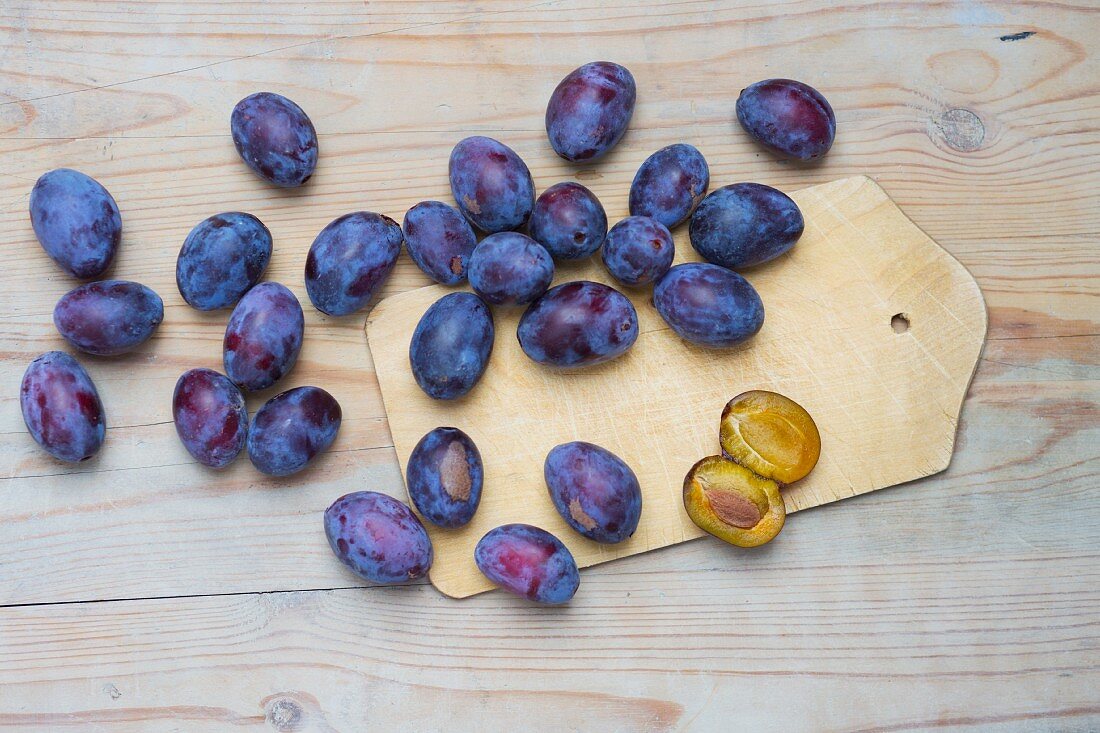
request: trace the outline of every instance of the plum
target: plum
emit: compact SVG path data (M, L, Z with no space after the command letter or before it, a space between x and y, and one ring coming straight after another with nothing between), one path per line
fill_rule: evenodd
M279 283L265 282L254 287L240 300L229 319L223 343L225 372L232 381L246 391L256 391L270 387L290 371L296 363L303 339L304 317L299 301L289 289Z
M545 124L550 144L559 156L570 162L584 162L596 160L607 153L620 141L627 129L633 113L637 96L635 79L629 70L613 62L600 61L586 64L569 73L557 86L550 97L545 116Z
M598 199L588 188L573 182L562 182L550 187L540 195L536 202L528 224L528 230L532 238L545 247L555 259L574 260L588 257L599 249L607 233L607 219L605 211Z
M177 258L176 281L180 294L189 305L201 311L208 311L231 307L262 278L272 256L272 236L267 227L253 215L240 212L225 212L207 218L194 227L186 238Z
M487 237L476 247L471 258L468 272L470 285L486 302L495 305L523 305L531 302L544 293L552 281L554 270L554 263L548 251L528 236L514 232L501 232Z
M433 548L429 537L422 523L406 505L387 495L369 491L359 491L338 498L324 513L324 528L330 547L338 559L359 577L378 584L398 584L424 577L433 563Z
M318 454L324 451L334 442L341 423L342 411L336 399L323 389L312 386L302 386L280 393L264 404L256 413L248 430L247 441L248 456L255 467L266 475L285 476L300 471Z
M637 172L631 185L629 197L629 210L632 215L651 217L670 229L675 227L687 219L705 195L709 184L709 167L703 155L693 146L681 143L662 148L647 158Z
M819 460L821 447L820 433L812 417L803 407L786 396L771 391L753 390L734 397L723 410L720 426L720 442L724 456L748 468L757 474L785 485L802 479L811 472Z
M483 483L483 467L480 453L471 439L461 430L451 427L440 427L434 429L421 438L409 456L406 473L406 483L411 500L424 518L440 527L453 528L465 525L472 519L479 505Z
M199 368L186 371L177 381L173 396L173 419L179 438L189 453L202 464L215 468L225 467L235 459L244 447L248 424L248 417L244 397L235 384L225 376L211 369Z
M305 266L305 282L308 296L315 307L322 312L334 316L348 315L362 309L392 272L401 249L403 238L401 227L392 218L371 212L360 211L344 215L332 221L317 235L308 253Z
M659 314L678 335L691 342L710 347L728 347L746 340L758 332L764 322L764 309L760 297L750 283L737 273L713 264L697 263L683 263L672 268L657 283L654 290L653 302Z
M54 457L67 462L79 462L91 458L101 447L105 438L106 422L104 410L95 386L84 368L71 356L63 352L53 351L41 355L31 362L23 377L20 390L20 405L24 421L30 434L37 443Z
M687 514L699 528L716 537L736 546L749 548L765 544L776 537L785 523L785 507L777 482L756 474L745 466L720 456L711 456L701 460L692 467L685 478L683 488L683 500Z
M579 586L579 572L573 556L559 539L544 529L525 524L508 524L491 529L476 545L474 553L475 562L483 574L494 583L508 591L532 601L553 605L564 604L574 596Z
M95 179L72 169L61 168L46 172L37 180L30 194L29 211L33 230L43 249L64 271L79 279L88 279L101 276L110 265L117 251L121 238L121 217L117 204L109 192Z
M787 195L776 189L758 183L737 183L717 189L706 197L693 214L689 229L691 245L708 261L727 268L736 269L758 265L778 257L791 249L803 233L804 221L797 204Z
M528 167L512 149L494 139L482 136L473 136L461 140L452 151L449 162L449 177L452 193L462 214L477 228L487 233L495 233L519 228L529 219L534 203L534 184Z
M457 209L439 201L424 201L413 206L405 215L402 228L409 255L421 270L436 282L448 285L454 285L466 280L470 257L477 244L477 238L469 223Z
M263 179L279 187L297 187L309 180L315 169L318 158L318 140L313 124L301 107L285 97L271 92L257 92L238 101L231 114L231 134L238 153L247 166Z
M615 289L603 284L589 281L574 281L554 287L529 307L520 319L517 334L522 349L534 362L557 367L580 367L594 365L614 359L627 351L636 341L639 330L636 310L629 299Z
M600 543L618 543L631 537L637 528L642 510L642 495L637 476L623 460L608 450L588 442L576 441L555 446L547 455L544 465L544 476L552 502L559 513L572 528L585 537Z
M754 139L771 151L786 157L802 161L810 161L825 155L834 143L836 124L834 112L827 100L814 88L804 83L788 79L768 79L751 85L742 91L736 103L736 114L741 125Z
M630 216L617 223L609 232L604 244L602 259L609 272L621 283L628 286L646 285L660 278L671 267L674 255L674 243L670 231L657 220L646 216Z
M493 318L488 307L476 294L462 292L445 295L429 307L418 323L410 342L409 355L411 368L416 382L427 395L435 399L448 400L464 396L479 381L487 366L493 347L495 332Z
M79 350L96 355L114 355L131 351L150 338L163 319L163 301L155 292L142 284L126 281L107 280L80 285L62 296L54 308L53 317L56 328L63 338Z

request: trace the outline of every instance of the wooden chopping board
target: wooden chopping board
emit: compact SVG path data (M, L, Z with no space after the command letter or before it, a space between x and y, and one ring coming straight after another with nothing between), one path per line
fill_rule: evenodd
M545 528L566 542L581 568L702 536L684 512L681 496L683 476L698 459L718 452L719 415L728 399L749 389L771 389L797 400L814 416L822 435L821 461L808 477L783 492L790 513L938 473L950 463L962 402L978 361L986 331L986 308L977 284L965 268L910 221L874 181L855 176L793 193L807 221L804 235L788 255L743 273L759 291L767 312L763 329L745 345L724 351L698 347L677 338L651 306L651 288L628 292L638 311L641 335L625 356L594 368L565 373L533 363L521 351L514 332L523 309L495 308L496 342L486 374L468 396L453 402L432 401L416 386L408 362L408 344L419 318L432 303L453 289L435 285L389 298L375 306L367 322L368 339L403 475L411 449L426 432L438 426L458 426L477 443L486 468L482 504L470 525L454 531L428 525L436 553L430 580L446 596L465 597L493 588L473 563L473 546L491 527L521 521ZM548 497L542 473L544 457L554 445L582 439L607 447L633 467L644 493L641 523L633 538L616 545L602 545L580 537L559 517ZM559 267L555 282L588 279L614 284L597 257L581 264ZM677 262L698 260L683 225L676 233ZM797 532L797 521L789 521L784 533Z

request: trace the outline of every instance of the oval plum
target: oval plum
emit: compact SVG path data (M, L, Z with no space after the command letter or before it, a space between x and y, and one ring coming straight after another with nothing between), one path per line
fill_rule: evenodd
M546 109L545 124L550 144L559 156L571 162L583 162L595 160L606 154L620 141L627 129L634 110L637 94L635 81L630 71L615 63L603 61L585 64L570 73L555 87Z
M315 456L324 451L334 442L342 420L342 411L337 401L325 390L310 385L289 390L273 397L256 412L248 431L247 442L248 455L254 466L263 473L274 476L286 476L302 470Z
M674 256L674 242L671 234L665 226L653 218L642 216L631 216L620 221L609 231L602 254L603 261L609 272L621 283L628 286L636 286L648 284L660 278L671 267Z
M453 285L466 280L470 257L477 244L477 238L469 223L457 209L439 201L425 201L415 205L406 213L402 227L408 253L420 269L435 281L442 284Z
M614 359L627 351L636 341L638 334L637 314L631 301L612 287L591 281L574 281L554 287L529 307L520 319L517 334L522 349L534 362L557 367L578 367L594 365Z
M452 151L449 162L449 177L451 189L459 209L472 224L488 234L520 228L528 220L534 203L534 184L528 167L512 149L493 138L474 136L461 140Z
M201 311L217 310L235 305L245 293L260 281L269 263L272 252L272 236L267 227L253 215L240 212L225 212L205 219L193 228L186 238L177 258L176 281L180 294L189 305Z
M605 211L598 199L588 188L573 182L563 182L552 186L542 193L536 201L528 226L531 237L546 248L554 258L566 260L582 259L591 255L599 249L607 233L607 219Z
M764 322L764 311L761 299L750 283L737 273L713 264L697 263L685 263L674 267L655 285L653 301L657 311L673 330L684 339L702 345L714 347L728 347L746 340L758 332Z
M784 193L768 186L755 183L737 183L717 189L707 196L693 214L689 229L691 245L708 261L721 266L736 269L758 265L778 257L791 249L803 233L804 227L803 217L796 203Z
M315 308L329 315L342 316L353 313L363 308L392 272L401 249L403 238L401 227L389 217L371 212L354 212L337 218L326 226L315 239L307 256L305 268L305 282L308 295Z
M29 211L33 230L43 249L64 271L79 279L100 277L110 265L117 251L121 238L121 216L114 198L97 180L75 170L62 168L46 172L37 180L30 194Z
M163 302L157 294L146 286L134 282L107 280L81 285L65 294L56 304L53 315L55 326L63 338L79 350L96 355L114 355L131 351L150 338L163 319Z
M554 270L553 260L547 250L525 235L514 232L502 232L486 237L473 252L468 273L471 286L486 302L495 305L523 305L531 302L544 293L552 281Z
M602 447L581 440L555 446L547 455L544 466L544 475L550 497L560 515L572 528L585 537L601 543L617 543L628 539L637 530L642 508L642 494L636 475L622 459Z
M225 376L211 369L200 368L187 371L178 379L173 396L173 419L179 438L189 453L202 464L215 468L225 467L235 459L244 447L247 433L248 417L244 397L235 384Z
M434 524L448 528L455 528L467 524L473 517L479 505L483 483L483 468L481 456L475 444L463 431L452 427L438 427L423 436L410 454L406 472L406 482L410 498L422 516Z
M447 294L431 305L418 322L410 343L409 355L411 368L416 382L427 395L435 399L447 400L459 398L469 392L480 379L486 368L492 351L495 334L493 318L488 306L476 295L464 292Z
M325 532L331 549L339 560L361 578L380 584L397 584L425 577L433 563L433 550L429 536L418 518L406 505L387 495L375 492L361 491L340 497L324 513Z
M223 344L225 372L232 381L246 391L256 391L270 387L290 371L296 363L303 339L304 317L299 301L289 289L279 283L265 282L254 287L240 300L229 319Z
M802 161L807 161L822 157L827 153L834 141L836 124L834 112L827 100L814 88L804 83L788 79L768 79L751 85L742 91L736 103L736 114L741 125L754 139L773 152Z
M20 390L20 404L23 418L29 433L38 444L54 457L67 462L79 462L91 458L104 443L106 424L105 413L96 388L84 368L71 356L63 352L53 351L37 357L28 367L23 377Z
M318 140L313 124L301 107L285 97L271 92L258 92L240 100L233 109L231 117L231 134L238 153L249 168L266 181L281 187L300 187L313 175L318 159Z
M681 143L668 146L657 151L647 158L637 172L631 185L629 197L629 210L632 215L652 217L670 230L687 219L705 195L709 184L709 167L703 155L693 146Z
M579 586L579 572L573 556L559 539L545 530L527 524L507 524L491 530L477 543L474 553L475 563L485 576L503 589L532 601L553 605L564 604L574 596Z

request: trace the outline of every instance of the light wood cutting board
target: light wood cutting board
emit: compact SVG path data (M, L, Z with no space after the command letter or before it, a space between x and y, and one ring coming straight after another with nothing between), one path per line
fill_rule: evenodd
M822 435L821 461L807 478L783 491L789 513L938 473L950 463L961 405L977 363L986 331L986 310L978 285L964 267L909 220L874 181L855 176L793 193L807 221L804 235L788 255L744 273L761 294L767 314L763 328L749 343L730 350L709 350L677 338L652 307L650 288L628 292L638 311L641 335L632 349L614 362L566 373L535 364L521 352L515 332L522 309L495 308L496 341L488 369L479 384L463 399L447 403L430 399L416 385L407 360L410 337L424 310L452 289L436 285L388 298L375 307L367 322L368 337L402 474L412 448L425 433L438 426L458 426L476 441L486 466L482 503L472 523L457 531L428 526L437 553L430 581L447 596L466 597L492 588L473 563L474 545L490 528L513 521L543 526L563 540L583 567L700 537L702 533L685 514L681 499L683 475L699 458L717 453L720 412L729 398L749 389L771 389L797 400L814 416ZM619 545L602 545L580 537L559 517L548 498L542 474L544 456L554 445L582 439L604 446L624 459L636 471L644 494L641 524L633 537ZM559 269L554 282L590 279L614 284L597 258ZM677 261L698 260L682 226L676 231ZM791 520L775 542L799 528Z

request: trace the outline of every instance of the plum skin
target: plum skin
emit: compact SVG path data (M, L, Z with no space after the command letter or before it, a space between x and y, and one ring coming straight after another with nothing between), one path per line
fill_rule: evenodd
M593 161L605 155L621 140L629 125L635 106L637 94L635 79L629 70L614 62L600 61L585 64L569 73L555 88L548 103L545 116L545 125L551 146L559 156L570 162Z
M261 279L269 263L273 248L271 232L256 216L241 212L225 212L207 218L195 226L187 236L177 258L176 281L180 294L190 306L202 312L231 307Z
M590 281L575 281L556 286L532 304L521 317L516 335L525 354L537 363L551 366L569 368L596 365L613 359L625 353L636 341L639 330L636 310L628 298L610 286Z
M308 253L305 266L305 282L308 296L315 307L327 315L342 316L351 314L366 306L375 292L386 280L395 266L403 240L402 228L391 218L371 212L360 211L344 215L332 221L317 235Z
M29 212L33 230L42 248L58 266L75 278L84 279L99 277L107 270L114 258L121 240L122 222L118 206L109 192L96 180L78 171L60 167L47 172L38 178L30 194Z
M736 104L736 113L739 122L749 135L769 150L783 156L804 162L823 157L834 143L836 125L835 114L829 103L819 91L804 83L788 79L768 79L751 85L741 91Z
M80 285L64 295L55 306L53 316L55 326L63 338L79 350L96 355L117 355L133 350L150 338L162 321L164 312L162 299L152 290L142 284L126 281L107 280Z
M689 229L690 240L694 249L708 261L733 270L763 264L789 251L804 232L804 219L796 203L781 191L759 183L737 183L717 189L707 196L693 214Z
M436 282L447 285L454 285L466 281L470 258L477 243L476 235L467 220L457 209L439 201L423 201L409 209L404 218L402 230L409 255L421 270Z
M256 412L249 428L246 442L249 457L254 466L263 473L272 476L286 476L302 470L315 456L324 451L334 442L342 420L342 411L337 401L325 390L310 385L289 390L273 397Z
M277 186L286 188L301 186L313 175L318 159L318 143L316 131L309 117L297 104L283 96L269 92L258 92L244 98L237 103L232 112L230 121L232 138L238 153L247 166L263 179Z
M494 139L482 136L472 136L462 140L453 148L449 161L449 181L453 196L462 214L476 227L487 234L517 229L525 224L531 213L535 201L533 180L526 164L512 149Z
M575 182L563 182L554 185L543 192L536 201L528 225L530 236L549 251L553 258L567 260L583 259L595 253L604 241L607 231L607 217L604 209L598 198L587 188Z
M25 424L31 436L42 448L59 460L74 463L90 459L101 447L105 439L106 417L99 395L90 377L77 360L64 352L52 351L41 355L31 362L22 379L20 390L20 407Z
M186 371L177 381L173 395L173 419L179 438L189 453L202 464L214 468L223 468L232 462L244 448L248 425L248 417L244 397L235 384L225 376L211 369L199 368Z
M677 226L689 217L705 195L709 184L709 167L703 155L694 146L681 143L662 148L647 158L640 167L631 184L629 196L629 210L631 215L651 217L669 229Z
M603 262L610 273L621 283L628 286L646 285L657 280L667 272L672 264L675 252L674 240L667 227L655 219L643 216L630 216L620 221L609 231L602 253Z
M229 319L223 344L225 372L232 381L245 391L257 391L272 386L292 369L298 359L304 332L304 315L299 301L289 289L279 283L265 282L254 287L240 300Z
M423 436L414 448L408 460L406 472L406 483L411 500L422 516L433 524L447 528L455 528L465 525L473 518L481 498L484 474L481 455L473 441L461 430L451 427L438 427Z
M433 548L429 537L422 523L406 505L387 495L369 491L359 491L338 498L324 513L324 529L329 544L336 557L356 575L371 582L388 585L404 583L424 577L431 567L433 560Z
M432 304L418 322L410 342L409 354L410 364L416 382L429 397L441 400L456 399L468 393L479 381L487 366L493 348L495 329L492 315L487 305L476 294L461 292L448 294Z
M479 569L491 581L509 592L542 604L557 605L567 603L575 594L579 586L579 572L573 556L559 539L544 529L524 524L508 524L494 528L484 535L475 547L474 558Z
M675 332L688 341L710 347L728 347L743 342L758 332L764 323L764 309L760 297L748 281L733 271L712 264L700 263L685 263L672 267L655 286L653 300L657 311Z
M485 301L493 305L524 305L533 301L545 292L553 279L554 264L550 253L536 241L525 235L514 232L501 232L487 237L476 247L471 258L468 275L471 286Z
M617 543L628 539L636 531L642 511L642 496L638 479L630 467L620 458L610 451L588 442L575 441L556 446L547 455L544 465L544 476L550 497L560 515L577 532L594 541L604 543Z

